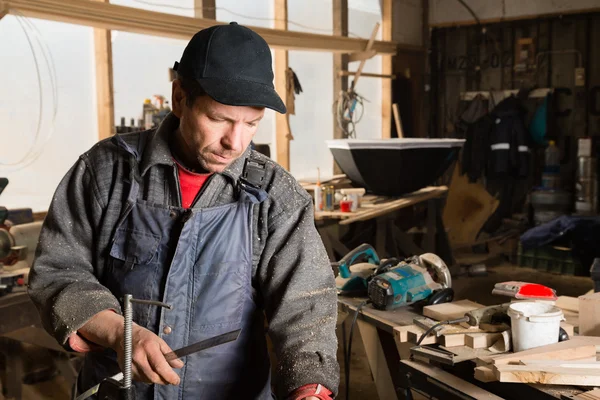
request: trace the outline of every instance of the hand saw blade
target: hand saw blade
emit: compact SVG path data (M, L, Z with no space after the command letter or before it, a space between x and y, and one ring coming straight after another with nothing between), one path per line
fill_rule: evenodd
M240 329L223 334L213 337L179 349L165 355L165 359L169 361L195 353L206 349L237 340L242 329Z
M238 329L227 333L210 338L176 350L172 352L165 354L165 359L169 361L192 354L197 352L223 344L237 340L242 329ZM84 400L97 393L99 389L100 384L96 385L77 397L76 400ZM121 372L111 377L114 380L120 381L124 378Z

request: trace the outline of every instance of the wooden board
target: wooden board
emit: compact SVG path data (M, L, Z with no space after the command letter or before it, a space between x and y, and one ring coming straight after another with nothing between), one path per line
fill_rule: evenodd
M484 366L480 366L475 368L474 378L478 380L485 383L490 382L497 381L497 379L494 372L492 368Z
M111 30L96 28L94 30L94 48L96 72L96 96L97 112L98 134L98 140L102 140L111 137L114 133L115 129L114 110L113 71ZM94 0L103 2L108 3L108 0Z
M3 0L11 14L22 15L29 17L76 24L99 28L188 40L200 30L212 26L216 23L225 24L213 20L196 18L145 10L138 8L96 2L88 0ZM364 39L291 31L249 26L256 32L263 37L271 47L298 50L323 51L345 53L350 53L364 50L368 41ZM421 46L407 45L391 42L375 41L372 48L380 54L396 54L398 49L421 52L425 50Z
M579 301L577 297L565 296L559 296L556 301L555 305L560 308L564 311L579 312Z
M492 362L495 365L507 364L517 362L524 360L537 359L535 360L548 359L571 360L585 358L595 356L596 352L596 345L600 345L600 338L577 336L570 340L550 345L543 346L519 352L509 354L494 358Z
M386 139L391 137L392 105L392 81L388 79L381 79L381 138ZM392 41L393 9L393 0L380 0L382 24L381 28L382 38L385 41ZM381 62L381 71L382 75L391 75L393 71L393 60L392 56L383 56Z
M287 81L286 77L288 68L288 51L284 49L276 49L274 52L274 76L275 90L283 100L288 108L288 113L285 114L275 113L276 127L276 162L289 172L290 166L290 141L292 137L289 125L289 107ZM274 25L276 29L287 31L288 27L288 13L287 0L274 0L274 16L275 18Z
M465 334L454 334L450 335L444 335L440 338L440 342L444 347L448 347L465 346Z
M475 242L480 231L487 220L494 212L498 206L499 201L489 194L485 188L479 183L469 183L468 179L466 175L460 175L460 164L458 161L455 166L443 215L444 226L448 229L448 237L451 245L459 244L462 245L469 243Z
M348 0L332 0L333 30L333 35L348 37ZM337 74L342 70L348 70L349 55L335 53L333 56L333 93L334 99L340 92L348 90L348 78ZM333 139L341 139L345 136L342 129L338 124L335 117L333 120ZM334 159L334 174L338 174L342 171ZM347 128L347 123L343 125Z
M465 334L465 344L470 347L475 349L480 348L489 348L494 342L503 336L499 333L474 333L470 334Z
M500 400L503 399L485 390L463 380L452 374L434 366L419 362L404 360L401 362L427 375L431 379L437 380L447 386L478 400Z
M564 329L571 339L572 338L574 337L574 326L564 321L563 320L560 324L560 327Z
M457 319L463 317L467 312L484 307L483 305L469 300L462 300L450 303L446 303L430 306L423 307L423 315L436 320L439 321L451 319Z
M579 296L579 335L596 336L600 336L600 293L594 293L594 294Z
M494 367L496 378L501 382L528 383L535 383L559 385L569 385L596 386L600 385L600 368L591 369L589 368L575 368L553 367L518 365L499 365Z
M587 392L576 395L575 394L574 400L600 400L600 389L596 389Z

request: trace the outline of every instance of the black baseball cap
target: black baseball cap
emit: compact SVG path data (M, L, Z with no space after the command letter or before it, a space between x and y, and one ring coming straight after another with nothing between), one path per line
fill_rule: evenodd
M209 96L218 102L228 105L239 106L253 106L270 108L282 114L286 113L286 107L274 88L273 81L272 61L270 49L265 40L253 30L232 22L228 25L218 25L202 30L195 34L186 47L180 61L175 63L173 69L186 78L195 79Z

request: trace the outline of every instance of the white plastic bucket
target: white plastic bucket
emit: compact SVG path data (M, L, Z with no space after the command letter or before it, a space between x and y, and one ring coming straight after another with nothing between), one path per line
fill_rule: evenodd
M562 310L551 304L538 302L522 301L509 305L508 314L511 318L512 331L512 340L514 351L521 351L558 342L560 326L560 322L564 320L564 316Z

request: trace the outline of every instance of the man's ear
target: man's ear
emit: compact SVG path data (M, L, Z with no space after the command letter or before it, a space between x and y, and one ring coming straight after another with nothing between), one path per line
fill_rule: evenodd
M173 114L180 119L182 114L185 100L185 93L181 85L181 81L179 79L175 79L172 83L172 102L171 100Z

